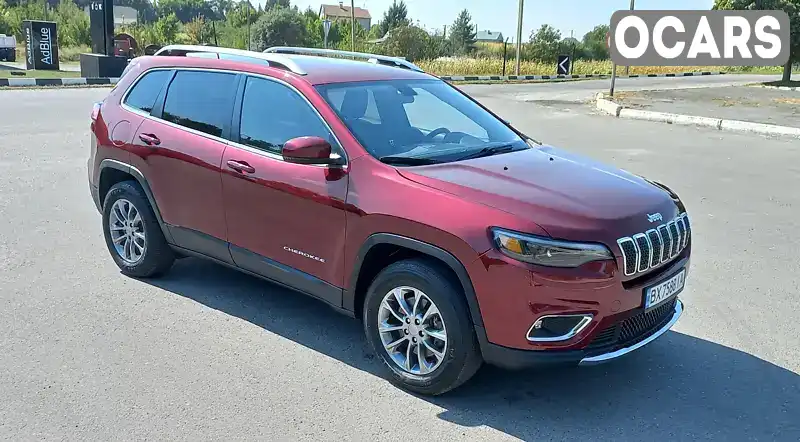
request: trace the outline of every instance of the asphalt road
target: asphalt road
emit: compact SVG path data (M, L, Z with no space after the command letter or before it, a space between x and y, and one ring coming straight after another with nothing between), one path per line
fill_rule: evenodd
M673 331L642 350L612 364L597 367L511 373L485 367L469 385L441 398L420 398L394 388L380 376L382 368L366 347L359 325L312 300L200 260L181 260L165 280L141 281L121 276L103 245L99 216L89 198L85 165L88 152L88 121L91 103L104 95L105 89L0 90L0 439L15 440L374 440L678 440L799 440L800 432L800 328L797 304L800 283L797 228L800 211L800 147L796 142L692 128L608 118L568 108L542 107L484 91L483 101L531 135L670 184L685 200L693 220L695 243L693 265L683 297L688 309Z

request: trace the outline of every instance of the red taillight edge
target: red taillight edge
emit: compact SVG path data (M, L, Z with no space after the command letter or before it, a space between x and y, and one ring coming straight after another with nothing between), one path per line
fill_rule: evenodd
M91 122L95 122L99 116L100 110L102 106L102 102L97 102L93 104L93 108L91 114Z

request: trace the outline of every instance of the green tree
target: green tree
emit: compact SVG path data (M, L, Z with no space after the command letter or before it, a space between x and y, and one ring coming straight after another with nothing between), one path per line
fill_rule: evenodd
M597 26L583 36L582 44L586 58L594 60L605 60L610 57L607 45L607 36L610 29L609 25L603 24Z
M387 39L384 44L383 50L387 55L404 57L410 61L433 58L437 57L436 50L436 46L431 36L424 30L416 26L403 26L394 28Z
M163 45L175 43L178 33L180 30L180 22L175 13L171 13L168 15L162 16L154 23L153 30L153 38L155 43L158 43Z
M262 51L267 48L274 46L302 46L308 41L308 37L306 25L301 15L295 10L288 8L279 7L266 11L253 26L251 36L251 48L256 51Z
M214 39L212 31L212 26L201 17L197 17L183 26L183 31L186 36L186 42L189 44L200 44L213 43Z
M461 55L469 54L474 51L477 33L474 26L471 21L471 16L467 9L463 9L459 14L451 28L449 39L452 49L456 54Z
M258 11L247 1L240 1L238 4L234 5L232 9L228 11L226 19L231 26L239 28L245 27L249 24L252 24L256 22L259 16Z
M203 0L159 0L157 6L158 13L161 18L173 14L178 18L181 23L187 23L195 18L199 16L208 17L215 17L215 13L211 6L211 4Z
M9 35L14 34L11 27L9 19L10 9L9 9L5 0L0 0L0 34L4 34Z
M268 11L276 7L280 7L289 8L290 6L290 0L266 0L265 4L264 5L264 11Z
M368 34L368 38L372 40L381 38L383 35L381 29L381 25L379 24L373 24L370 29Z
M70 1L61 1L58 5L54 12L55 18L59 27L58 38L60 47L69 47L87 45L91 44L90 24L89 17L74 3Z
M407 26L410 22L408 15L407 7L404 1L402 0L398 3L397 0L394 0L393 3L385 13L384 12L383 18L379 24L380 28L380 34L379 38L384 36L392 29L402 26Z
M529 54L532 59L544 62L555 62L560 52L561 33L550 25L544 24L537 30L532 32L530 37Z
M210 8L214 11L216 18L220 20L225 19L228 13L234 8L234 4L233 0L209 0Z
M582 42L575 38L571 37L567 37L562 40L559 45L559 53L561 54L570 55L574 60L587 58L585 50L583 46Z
M783 10L789 15L791 22L791 55L789 60L784 67L783 76L783 81L787 82L791 80L792 68L793 63L800 62L800 0L715 0L712 9L717 10Z

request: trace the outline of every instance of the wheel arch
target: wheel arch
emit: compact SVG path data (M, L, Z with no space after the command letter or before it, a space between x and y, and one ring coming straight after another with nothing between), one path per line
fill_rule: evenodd
M108 191L113 185L119 182L127 180L126 175L138 183L143 190L148 201L154 213L164 235L168 243L174 243L173 239L167 226L163 219L151 189L144 175L135 167L131 165L117 160L109 159L104 159L99 166L98 194L101 208L103 204Z
M360 317L366 290L376 274L386 265L379 264L370 268L367 259L371 252L379 251L383 248L401 254L384 262L391 263L407 257L429 257L439 261L451 270L462 287L473 324L478 327L484 327L474 287L465 266L451 253L435 245L400 235L388 233L375 233L368 237L360 247L350 278L348 287L343 294L343 308L348 311L352 311L356 317ZM362 271L366 266L367 272Z

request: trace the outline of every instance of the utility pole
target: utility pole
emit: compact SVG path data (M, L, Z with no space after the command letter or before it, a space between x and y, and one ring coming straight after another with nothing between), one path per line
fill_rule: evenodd
M635 0L631 0L630 3L630 9L632 12L635 8ZM628 76L630 75L630 66L626 66L625 74Z
M355 21L354 0L351 0L351 22L352 44L352 51L355 52Z
M519 0L518 25L517 31L516 52L516 60L515 75L520 75L521 48L523 18L524 4L524 0Z
M572 75L574 71L574 66L576 61L575 58L576 49L576 45L574 37L574 30L570 30L570 37L572 45L572 52L570 62L570 70L569 74Z
M447 40L447 25L444 25L444 30L443 39Z
M251 5L249 1L248 1L246 6L247 8L247 49L250 50L251 48L251 37L250 33L251 29L250 24L250 11Z

